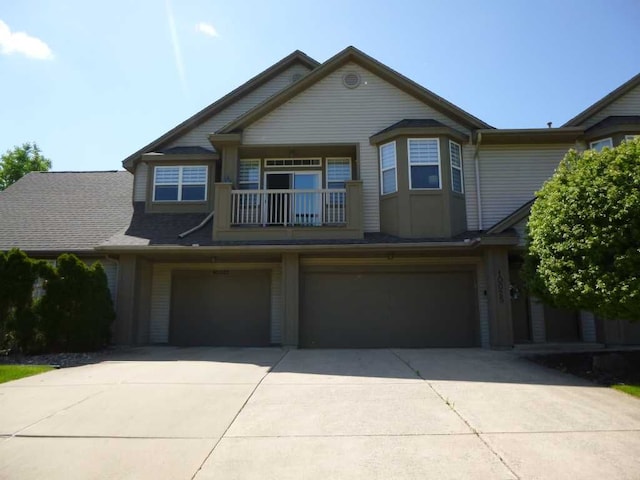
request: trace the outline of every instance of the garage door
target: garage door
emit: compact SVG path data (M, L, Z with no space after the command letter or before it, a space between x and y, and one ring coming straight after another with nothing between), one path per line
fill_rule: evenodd
M207 345L212 346L262 346L270 344L270 271L178 271L173 273L172 282L170 333L170 344L185 346Z
M477 304L475 300L474 273L470 271L432 272L343 271L307 271L302 274L301 295L300 342L303 347L335 348L428 347L476 346L478 342Z

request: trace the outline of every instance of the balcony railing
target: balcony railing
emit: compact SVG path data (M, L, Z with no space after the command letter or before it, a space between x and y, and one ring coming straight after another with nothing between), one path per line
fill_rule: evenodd
M231 183L215 183L214 194L213 240L270 240L293 239L363 239L363 198L361 181L347 181L344 189L328 189L300 190L296 189L276 190L233 190Z
M283 189L272 189L268 190L231 190L231 225L238 226L242 225L255 226L305 226L342 225L346 224L346 189L297 190Z

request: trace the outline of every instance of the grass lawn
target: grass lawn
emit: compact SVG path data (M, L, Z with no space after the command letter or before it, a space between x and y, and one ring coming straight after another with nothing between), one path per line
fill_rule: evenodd
M618 385L613 385L612 388L629 394L638 397L640 397L640 385L634 385L616 384Z
M52 367L44 365L0 365L0 383L2 383L37 374L52 370Z

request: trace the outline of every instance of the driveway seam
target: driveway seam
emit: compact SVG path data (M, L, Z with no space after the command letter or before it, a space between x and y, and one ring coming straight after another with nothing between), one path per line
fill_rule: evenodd
M268 375L270 373L278 366L291 350L287 349L282 355L266 372L252 390L247 398L224 431L209 452L205 457L198 468L191 477L191 480L194 480L195 478L202 469L204 465L211 456L228 431L254 394L257 389Z
M452 403L441 395L428 380L421 375L419 371L413 369L409 362L404 359L394 350L390 349L393 355L394 355L428 385L431 390L458 416L471 431L485 446L500 462L517 480L521 478L507 463L498 452L493 449L489 444L469 422L461 413L457 411Z
M20 433L60 413L68 410L98 395L103 394L106 390L101 390L89 395L82 399L68 406L54 412L49 415L42 418L20 429L9 436L8 435L7 439L23 436Z

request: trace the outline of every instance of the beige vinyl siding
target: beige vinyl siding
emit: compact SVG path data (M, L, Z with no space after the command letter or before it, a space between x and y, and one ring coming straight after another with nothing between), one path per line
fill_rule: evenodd
M282 145L343 143L359 145L359 175L364 185L364 225L366 231L379 231L379 175L377 147L368 143L370 136L402 119L421 118L430 118L468 134L468 131L444 115L356 64L346 64L292 99L245 129L243 133L243 144L258 145L278 144ZM342 85L342 76L348 72L357 72L361 77L361 85L353 90Z
M640 86L638 86L613 102L609 105L586 120L583 124L585 127L589 127L610 116L621 116L640 115Z
M464 188L466 208L467 230L478 230L478 213L477 190L474 155L476 147L469 143L462 145L463 159L463 170Z
M246 270L272 268L271 287L271 339L273 343L281 343L281 329L284 307L282 289L282 278L280 266L273 264L241 264L233 265L229 264L219 265L213 265L209 263L195 263L171 264L155 263L153 267L151 294L150 343L167 343L169 339L171 284L172 269L182 270L233 269L233 268Z
M483 263L478 263L476 274L477 276L477 290L479 311L480 333L480 343L483 348L489 348L490 344L490 331L489 312L488 297L486 293L488 289Z
M480 154L480 174L483 229L488 228L500 221L533 198L535 193L552 174L562 158L572 145L562 145L542 146L538 145L498 146L491 146L481 147Z
M282 344L282 327L284 312L282 273L281 267L277 267L272 270L271 287L271 343L276 344Z
M171 143L168 147L183 146L201 146L207 148L212 148L208 139L208 135L215 132L252 108L280 91L291 84L292 76L296 74L306 74L310 70L305 66L299 64L291 67L220 112Z
M133 202L142 202L146 201L146 193L148 178L148 174L149 168L148 163L140 162L136 167L134 178L134 187Z
M100 262L104 268L107 279L108 288L109 288L114 306L117 304L117 288L118 268L118 264L116 261L108 259L101 259Z

